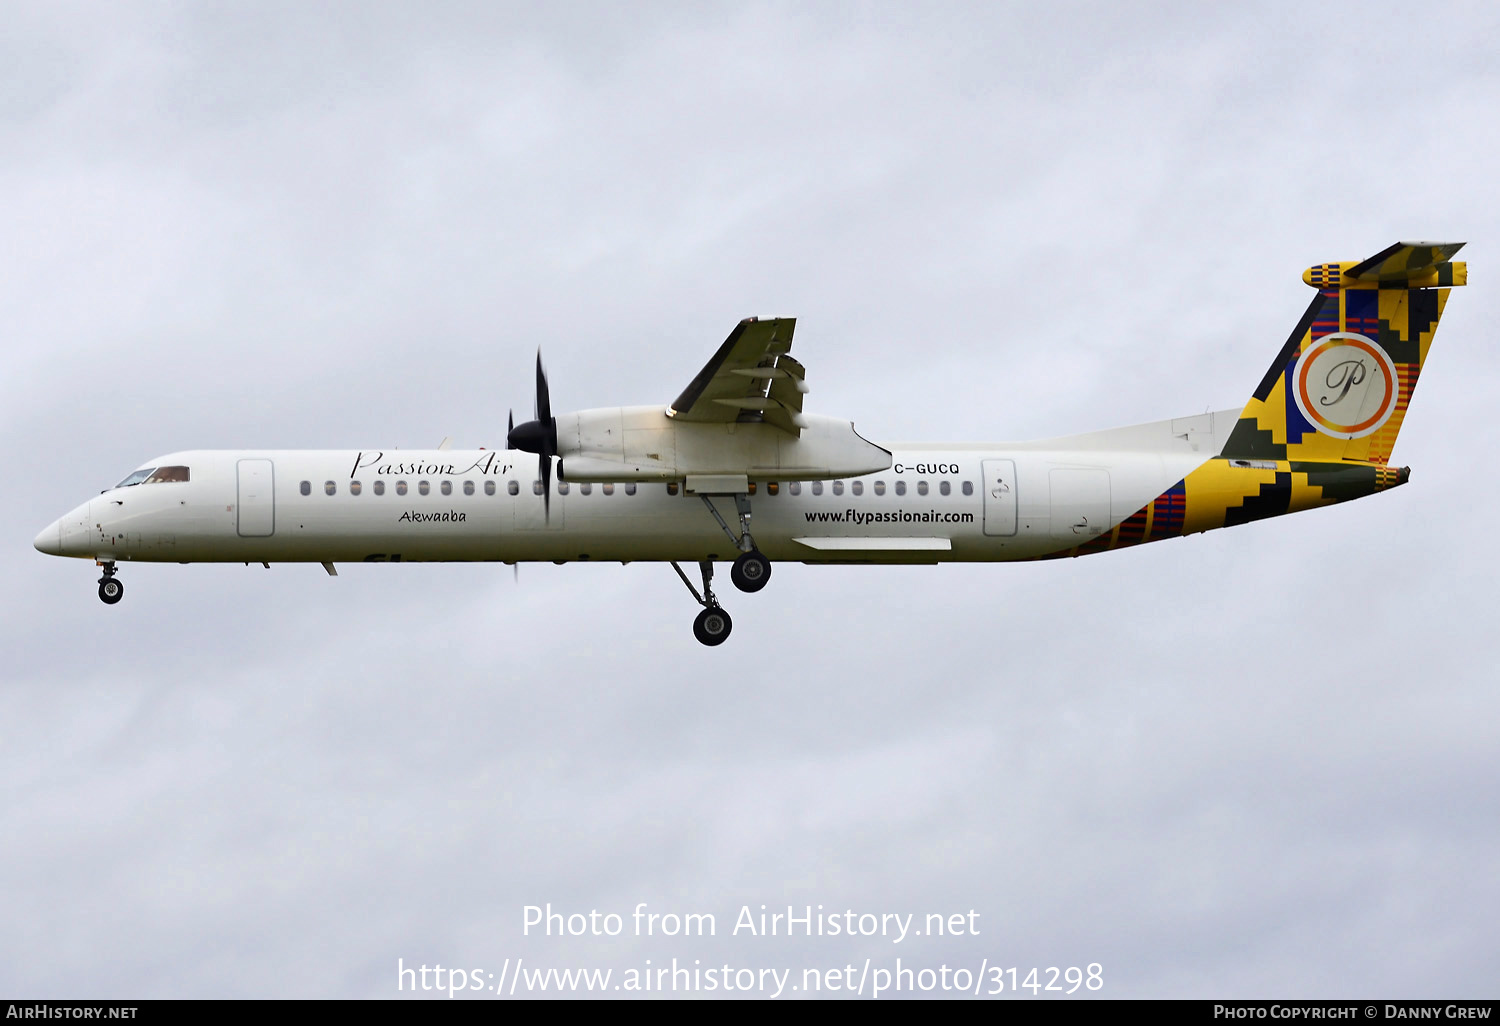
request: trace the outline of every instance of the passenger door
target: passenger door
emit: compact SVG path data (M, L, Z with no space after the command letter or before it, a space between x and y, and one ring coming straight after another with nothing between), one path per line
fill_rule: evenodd
M987 459L982 461L983 527L984 534L990 536L1014 536L1017 532L1017 505L1015 463L1009 459Z
M237 531L241 537L265 537L274 533L274 466L270 459L243 459L238 461Z

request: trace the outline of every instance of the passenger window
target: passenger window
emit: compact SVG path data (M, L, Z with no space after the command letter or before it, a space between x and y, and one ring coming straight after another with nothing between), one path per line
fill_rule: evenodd
M801 482L789 482L788 488L791 495L796 496L801 495Z
M447 496L452 495L452 488L451 481L447 480L443 480L440 484L440 491L442 495Z
M357 480L353 480L350 482L349 489L351 494L356 496L361 494L362 488L361 482Z
M425 496L429 494L430 490L430 485L428 481L424 480L419 481L418 488L419 494Z
M384 494L385 488L385 483L381 480L376 480L373 485L374 494L378 496Z
M325 482L325 494L332 496L336 494L336 483L331 480Z
M946 496L951 493L951 484L946 480L940 482L939 487L940 494Z
M873 488L876 495L884 495L886 491L886 486L884 480L878 480L874 482Z
M534 494L539 496L543 494L542 483L539 479L534 479L533 484L533 490Z
M474 482L466 480L463 484L463 492L467 497L475 494Z
M678 494L678 484L675 482L669 482L666 486L667 495L672 495L674 496Z
M752 495L756 494L757 490L757 482L752 481L747 483L747 494Z
M408 493L408 484L403 480L398 480L396 483L396 493L403 496Z
M144 483L189 482L189 468L181 466L169 466L156 469L146 480Z
M917 484L917 491L919 495L927 495L929 490L927 481L921 479Z
M816 496L822 495L823 491L823 483L820 481L814 481L811 486L811 493Z
M615 485L612 483L604 483L602 486L602 493L607 496L614 494Z
M842 495L844 491L844 483L841 481L834 481L832 487L833 495Z
M773 481L767 483L767 491L768 495L774 496L779 493L779 486L778 482Z
M894 490L896 495L906 495L906 485L905 481L899 480L896 481Z
M968 496L973 494L973 486L971 481L963 481L961 487L962 495Z
M582 483L580 486L580 492L584 495L590 495L592 491L592 483Z
M863 481L856 480L851 482L850 486L852 494L858 496L863 494Z
M300 483L300 494L304 496L310 495L311 491L311 485L310 481L305 480Z
M570 485L568 482L559 480L557 484L557 493L561 495L568 495L570 490Z
M625 494L632 496L636 494L637 488L636 484L633 481L625 484Z

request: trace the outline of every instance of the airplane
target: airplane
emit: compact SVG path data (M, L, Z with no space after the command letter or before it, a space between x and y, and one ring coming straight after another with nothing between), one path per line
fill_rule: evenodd
M715 564L732 560L730 579L745 593L765 588L774 562L886 564L1031 560L1082 556L1356 499L1407 483L1409 471L1388 461L1452 286L1466 285L1466 265L1451 261L1464 243L1407 242L1394 244L1364 261L1316 264L1302 273L1315 295L1244 407L1026 443L875 444L858 435L851 421L804 412L806 369L790 355L795 318L743 319L671 404L595 409L555 416L539 352L533 421L508 425L507 450L395 449L182 451L152 459L43 529L33 544L45 554L93 559L102 570L97 594L108 605L121 601L120 562L319 562L333 576L338 562L489 561L668 561L701 607L693 633L706 646L724 643L733 624L711 587ZM679 564L699 563L701 592Z

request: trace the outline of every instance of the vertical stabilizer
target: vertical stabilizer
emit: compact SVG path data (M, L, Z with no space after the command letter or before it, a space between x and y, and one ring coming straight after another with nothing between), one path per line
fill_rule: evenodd
M1466 265L1450 261L1464 243L1398 243L1362 262L1319 264L1304 271L1303 281L1319 290L1241 414L1220 456L1237 459L1387 463L1452 286L1466 284Z

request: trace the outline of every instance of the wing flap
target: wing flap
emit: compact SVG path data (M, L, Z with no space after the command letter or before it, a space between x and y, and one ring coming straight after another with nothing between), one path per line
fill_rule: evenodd
M729 422L740 420L763 420L796 435L800 435L801 396L805 390L802 366L786 355L791 346L796 318L746 319L739 323L700 372L671 405L668 415L684 421Z
M777 361L776 370L781 373L770 380L767 398L771 405L764 409L764 420L793 435L799 435L803 422L801 418L804 396L808 390L805 381L805 367L789 355L781 355Z

